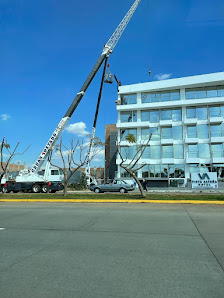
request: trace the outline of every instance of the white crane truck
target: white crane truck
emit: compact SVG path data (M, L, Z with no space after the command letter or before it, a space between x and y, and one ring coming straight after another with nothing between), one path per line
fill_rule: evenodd
M38 172L41 168L46 160L49 154L71 117L84 95L87 89L91 83L101 66L104 61L108 59L109 55L114 52L113 51L120 38L133 15L139 4L141 0L136 0L131 7L110 38L105 45L101 54L84 83L80 90L77 94L69 108L61 120L39 156L33 165L30 169L21 171L14 181L3 178L1 182L1 188L4 193L12 191L14 192L23 191L25 192L30 191L37 193L41 191L45 193L49 191L54 192L63 188L61 181L51 177L51 170L48 162L47 162L45 170L44 176L39 175ZM91 136L90 145L90 149L88 152L90 155L92 143L95 136L95 127L93 127ZM96 121L94 121L94 126L96 125ZM58 174L59 178L60 176L59 172Z

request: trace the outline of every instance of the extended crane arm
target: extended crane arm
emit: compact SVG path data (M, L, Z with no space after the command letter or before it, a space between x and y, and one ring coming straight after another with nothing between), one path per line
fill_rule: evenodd
M127 13L113 34L104 47L101 55L92 69L89 75L85 81L82 87L78 93L67 111L55 130L47 144L45 146L42 152L36 161L31 169L31 173L36 173L40 168L44 162L48 155L50 151L53 147L64 129L81 100L90 84L104 61L113 51L116 45L124 31L141 0L136 0Z

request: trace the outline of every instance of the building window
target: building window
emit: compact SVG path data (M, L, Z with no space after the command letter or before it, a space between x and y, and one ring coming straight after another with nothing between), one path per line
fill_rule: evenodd
M195 99L210 98L224 96L224 86L213 86L211 87L200 88L192 89L186 89L186 99Z
M161 138L164 139L173 139L173 134L172 127L162 127L161 130Z
M197 145L190 145L192 144L188 145L188 157L191 158L198 158L198 149Z
M129 122L136 122L137 120L137 111L131 111L127 112L120 112L120 120L122 123Z
M142 159L149 159L150 157L150 147L148 146L146 147L145 147L141 150L144 150L142 154Z
M188 126L187 129L187 137L190 138L197 138L197 130L196 126Z
M150 135L151 134L152 134L151 139L151 141L159 141L160 139L160 128L158 127L151 127L150 129L148 128L142 128L141 131L141 139L144 140L148 140Z
M142 176L143 178L154 177L160 177L161 175L160 165L147 165L142 168Z
M177 165L175 163L174 168L174 178L185 178L185 169L183 164Z
M212 172L216 172L217 173L217 177L220 178L224 178L224 164L213 164L212 167Z
M183 138L183 127L181 126L174 126L172 127L173 133L173 139L176 140L182 140Z
M165 145L163 146L162 147L162 158L173 158L173 145Z
M224 124L218 124L216 125L210 125L210 131L211 137L220 137L224 136Z
M191 108L187 108L187 112L186 114L188 119L192 119L196 118L200 120L206 120L208 118L207 111L207 107L189 107Z
M121 178L133 177L130 175L132 174L130 174L124 169L120 167L120 172Z
M122 95L121 98L121 105L136 104L137 102L137 94L130 94L128 95Z
M210 117L221 117L222 116L221 113L221 107L219 106L212 106L214 107L209 107L209 113Z
M155 146L151 145L150 148L150 158L153 159L161 159L161 146Z
M148 111L141 111L141 121L144 121L142 122L147 121L149 122L150 120L150 112Z
M151 103L158 102L173 101L180 100L180 92L179 90L175 90L173 91L169 91L146 93L142 93L141 95L141 99L142 103Z
M167 164L163 164L162 166L161 164L161 177L164 178L168 178L168 165Z
M125 141L127 136L130 134L133 134L136 140L137 138L137 129L121 129L120 133L120 137L121 141Z
M209 137L208 125L197 125L197 135L199 139L208 139Z
M125 160L128 159L133 159L137 151L137 147L135 146L122 146L120 150L122 158Z
M214 158L219 158L220 156L220 158L224 156L223 151L223 143L219 144L211 144L211 150L213 159Z
M150 123L158 123L159 121L160 116L158 115L160 114L158 110L153 110L151 111L150 112Z
M171 110L171 109L169 110L161 110L161 120L171 120L175 122L183 120L182 119L182 113L181 109L175 109Z
M174 144L173 147L174 158L177 159L183 159L184 157L183 145L179 144Z
M198 144L198 150L200 159L201 158L210 158L210 151L209 144Z

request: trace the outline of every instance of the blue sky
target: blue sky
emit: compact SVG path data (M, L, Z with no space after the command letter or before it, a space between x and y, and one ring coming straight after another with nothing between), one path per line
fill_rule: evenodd
M0 137L5 136L10 144L14 145L17 141L21 141L21 151L31 143L31 148L20 160L30 164L34 161L48 140L51 134L67 110L76 94L79 90L89 72L101 53L102 48L132 4L133 0L94 1L86 0L79 1L69 0L64 1L54 0L37 1L21 0L0 0L0 97L1 104ZM111 70L121 80L123 85L160 79L166 77L171 78L223 71L224 51L224 0L142 0L131 21L109 60ZM73 115L70 122L75 127L79 121L84 134L91 131L101 76L101 70L88 90L85 96ZM104 140L105 124L116 123L117 115L115 101L117 97L116 85L106 85L103 92L101 106L97 126L97 136ZM77 135L66 130L63 134L65 142ZM103 155L93 164L103 166ZM151 77L148 76L149 65L152 71Z

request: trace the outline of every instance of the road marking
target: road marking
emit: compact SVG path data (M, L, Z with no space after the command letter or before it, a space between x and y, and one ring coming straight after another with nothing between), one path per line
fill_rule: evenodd
M154 200L134 199L112 199L114 200L108 199L0 199L0 202L30 202L61 203L146 203L167 204L209 204L220 205L224 205L224 201L213 201L193 200Z

